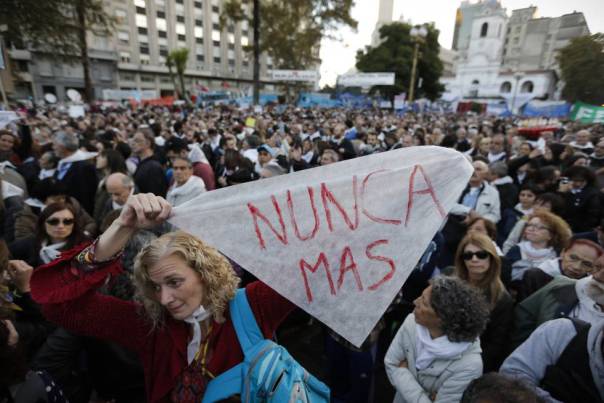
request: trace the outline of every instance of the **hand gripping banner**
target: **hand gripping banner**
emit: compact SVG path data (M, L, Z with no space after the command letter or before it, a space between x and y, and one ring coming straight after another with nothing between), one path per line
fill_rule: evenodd
M396 150L344 161L334 164L208 192L176 208L170 222L215 247L285 297L357 346L363 342L400 289L469 180L473 167L462 154L447 148L422 146Z

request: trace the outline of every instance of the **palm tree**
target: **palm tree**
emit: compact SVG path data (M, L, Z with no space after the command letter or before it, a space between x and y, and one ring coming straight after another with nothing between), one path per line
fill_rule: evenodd
M180 99L187 99L186 94L184 80L184 74L186 67L188 58L189 50L186 48L181 48L172 51L169 54L166 61L171 77L173 76L172 67L175 67L179 80L180 85L180 89L176 91L180 93Z

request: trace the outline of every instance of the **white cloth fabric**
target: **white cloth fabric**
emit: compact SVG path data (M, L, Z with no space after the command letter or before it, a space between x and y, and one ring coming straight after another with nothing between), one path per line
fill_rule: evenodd
M504 152L493 154L490 151L487 156L489 163L505 160L506 153Z
M416 360L415 365L418 370L426 369L435 359L451 359L462 354L473 343L467 342L452 342L444 335L435 339L432 338L428 329L421 325L416 324L417 337L416 346Z
M187 147L189 148L189 152L188 157L192 164L200 162L210 165L205 154L198 144L191 144Z
M172 185L168 191L166 199L173 207L180 205L196 197L200 194L206 191L205 185L202 179L194 175L192 175L187 181L186 183L180 186L177 186L176 182Z
M513 208L523 214L523 216L527 216L533 213L534 209L532 208L527 209L523 209L521 203L519 203Z
M211 314L210 312L206 311L204 307L200 306L188 317L183 320L192 326L193 330L193 336L187 347L187 360L189 365L194 360L198 350L199 350L200 344L202 338L200 322L208 318Z
M38 175L38 178L41 180L51 177L53 177L56 171L56 169L54 168L52 169L41 169Z
M604 313L600 307L587 295L586 290L587 285L592 278L592 275L578 280L575 284L575 289L579 300L578 304L574 307L569 316L579 319L592 324L604 321Z
M553 259L549 259L543 262L539 265L538 266L539 269L543 271L547 274L553 277L556 277L562 275L560 260L557 258Z
M21 188L10 183L3 179L2 184L2 194L3 200L5 200L10 197L19 196L23 196L25 192Z
M59 257L60 253L60 249L65 246L66 242L61 242L55 244L47 245L43 245L39 252L39 256L42 261L46 264L54 260Z
M512 280L520 280L524 277L524 273L530 268L537 267L546 261L558 257L556 252L552 247L539 249L534 248L529 241L522 241L518 243L519 250L520 248L521 259L512 264Z
M79 150L78 149L75 153L69 156L64 158L59 161L58 166L59 167L64 164L82 161L89 160L97 156L99 152L91 152Z

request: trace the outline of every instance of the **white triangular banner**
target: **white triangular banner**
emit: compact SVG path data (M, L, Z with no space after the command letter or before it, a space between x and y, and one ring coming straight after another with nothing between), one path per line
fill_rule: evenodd
M463 155L452 149L422 146L396 150L349 160L330 165L208 192L176 208L170 222L215 247L285 297L357 346L363 342L398 292L470 178L473 167Z

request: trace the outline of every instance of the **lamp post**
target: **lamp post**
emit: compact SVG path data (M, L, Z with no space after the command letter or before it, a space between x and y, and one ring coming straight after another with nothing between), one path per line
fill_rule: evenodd
M424 40L428 33L428 32L425 26L418 27L413 27L410 32L411 36L415 41L411 75L409 89L409 103L412 103L414 99L414 91L417 69L417 64L419 52L419 47L420 43Z
M514 111L518 90L520 79L521 79L523 75L520 73L518 72L514 74L514 77L516 81L515 86L512 102L511 108L511 112L514 113Z

